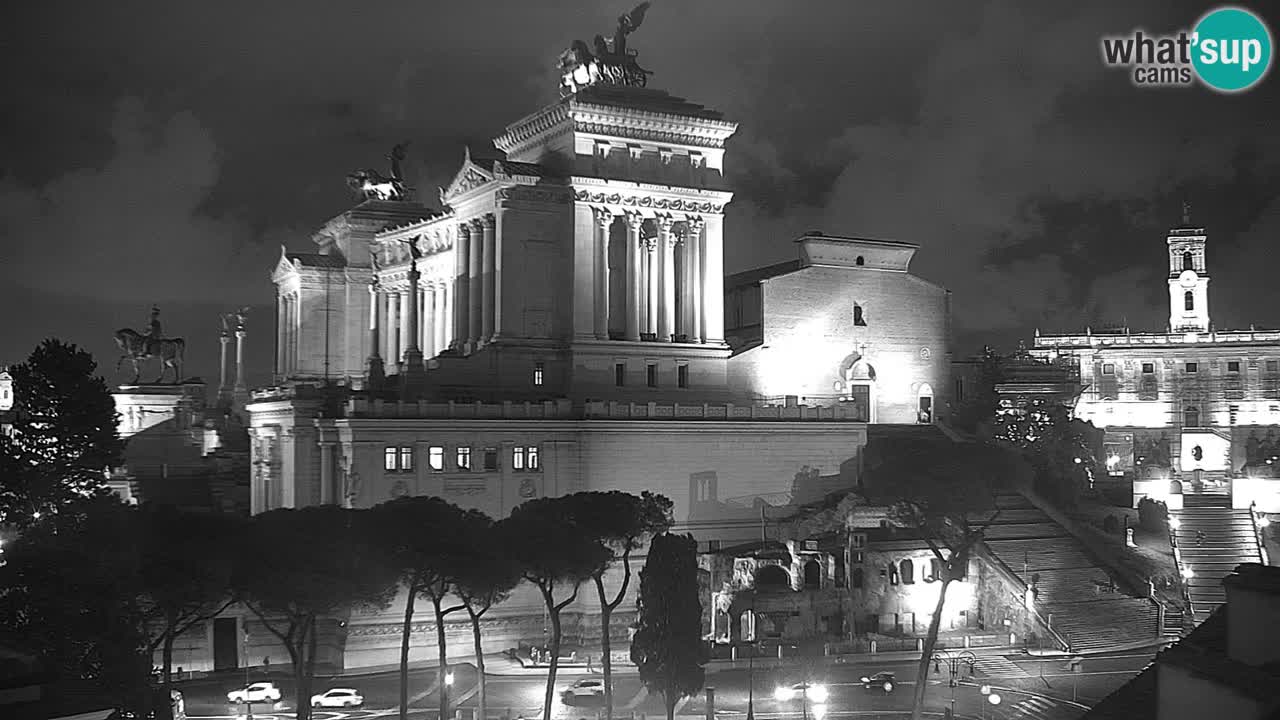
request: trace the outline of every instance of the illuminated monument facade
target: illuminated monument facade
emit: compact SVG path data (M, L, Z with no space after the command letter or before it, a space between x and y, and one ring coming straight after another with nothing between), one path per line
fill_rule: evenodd
M1170 319L1165 332L1132 332L1126 329L1068 335L1037 334L1031 353L1039 358L1077 366L1085 389L1075 408L1075 416L1105 430L1106 464L1112 474L1134 477L1134 503L1146 495L1163 501L1196 487L1230 491L1235 507L1248 507L1254 500L1266 512L1280 512L1275 466L1280 460L1280 330L1219 330L1211 322L1208 288L1210 277L1206 229L1194 226L1185 207L1181 224L1166 235Z
M621 28L612 45L600 40L594 53L578 42L562 56L562 99L508 126L487 154L464 149L462 164L434 211L412 201L399 168L403 145L393 152L390 178L368 169L347 178L363 200L319 229L312 254L283 251L272 276L278 291L277 386L255 390L248 407L253 458L252 512L327 503L366 508L401 495L434 495L500 518L528 499L589 490L653 490L672 498L679 527L710 543L757 537L758 502L780 506L855 486L869 422L934 423L934 389L948 387L948 294L908 273L912 244L809 235L797 244L799 260L759 275L737 276L726 293L724 208L733 198L724 181L725 143L737 127L712 110L649 87ZM390 663L398 657L399 609L350 619L342 665ZM540 598L522 592L493 613L505 630L485 635L494 652L543 635ZM599 627L589 617L567 631L589 644ZM755 303L754 328L740 311L726 314L725 301ZM791 346L805 349L803 364L778 363ZM412 652L432 656L434 642L426 631ZM469 630L459 622L457 648L469 647Z

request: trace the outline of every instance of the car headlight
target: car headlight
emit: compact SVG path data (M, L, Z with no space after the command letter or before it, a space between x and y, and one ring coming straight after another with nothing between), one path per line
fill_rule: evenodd
M791 699L792 695L791 689L784 687L777 687L774 692L774 698L778 701L785 701Z
M828 691L826 687L821 685L815 685L808 688L807 693L809 699L817 703L825 703L828 697Z
M865 684L870 682L869 678L865 676L861 678L861 682Z

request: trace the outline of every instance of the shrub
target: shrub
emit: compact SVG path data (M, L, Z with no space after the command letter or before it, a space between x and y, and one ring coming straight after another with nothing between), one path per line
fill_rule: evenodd
M1163 502L1151 500L1150 498L1143 498L1138 504L1139 525L1146 530L1154 532L1166 531L1168 527L1168 512L1167 505Z

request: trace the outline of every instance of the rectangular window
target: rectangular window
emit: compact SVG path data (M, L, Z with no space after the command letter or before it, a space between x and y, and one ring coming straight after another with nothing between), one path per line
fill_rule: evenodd
M1194 362L1186 362L1185 365L1185 373L1198 373L1198 363Z
M532 472L537 472L541 470L540 461L540 456L539 447L535 445L526 447L526 462L528 470Z
M387 447L384 451L384 471L396 471L398 468L398 452L396 447Z
M1104 363L1103 366L1103 375L1115 375L1115 367L1113 363Z
M521 446L513 447L512 468L515 471L523 471L525 468L525 448Z
M484 449L484 470L489 471L494 471L498 469L498 448L488 447Z
M648 364L646 367L646 374L647 386L651 388L657 387L657 365L653 364Z
M1227 361L1227 371L1232 373L1236 373L1240 372L1240 361Z
M1280 372L1280 360L1265 360L1265 367L1266 371L1271 373Z
M622 388L625 384L625 380L626 368L625 363L615 363L615 385Z
M855 551L851 553L851 560L852 564L863 564L864 560L864 556L863 552L859 551Z
M859 533L850 535L851 547L856 548L865 548L867 536Z
M456 451L456 465L458 470L470 470L472 465L471 460L471 447L463 447L459 446Z
M443 446L431 446L429 449L429 468L435 472L440 472L444 470L444 452L445 450Z
M544 363L540 362L534 363L533 384L536 386L540 386L544 384Z
M413 469L413 447L404 446L399 448L399 470L403 472L412 471Z
M688 388L689 369L687 365L679 365L677 368L677 384L679 388Z
M1154 374L1154 363L1142 363L1142 374Z

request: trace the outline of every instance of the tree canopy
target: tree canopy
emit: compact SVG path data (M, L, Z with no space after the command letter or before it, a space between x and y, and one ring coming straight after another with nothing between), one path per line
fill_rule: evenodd
M702 607L699 590L696 541L689 535L662 534L655 537L650 545L647 561L640 574L639 612L638 625L631 647L631 656L646 687L663 694L668 718L673 718L675 705L681 698L693 695L701 689L705 678L706 649L701 639L702 625Z

